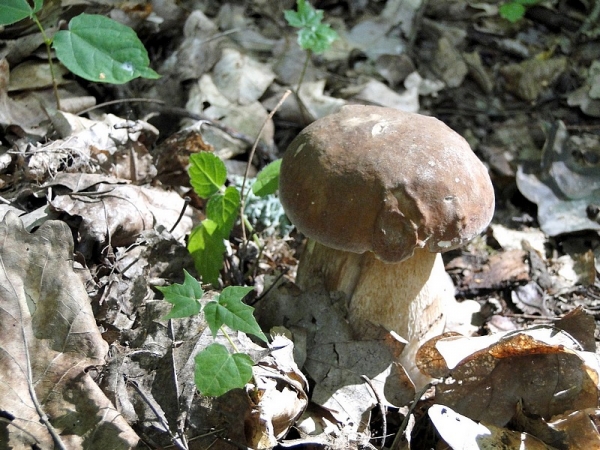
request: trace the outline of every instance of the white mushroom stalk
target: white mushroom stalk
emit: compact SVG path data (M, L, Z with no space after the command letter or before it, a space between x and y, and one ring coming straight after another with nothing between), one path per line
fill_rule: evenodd
M459 247L481 232L490 222L494 209L494 191L487 171L463 138L437 119L388 108L355 105L342 107L338 112L318 120L303 130L290 145L282 161L280 180L280 199L289 218L310 240L300 262L297 283L304 290L321 281L329 291L343 291L349 298L349 319L356 332L363 333L367 322L383 326L408 340L410 345L403 360L409 373L413 371L411 359L420 344L443 330L447 308L454 304L453 287L444 269L440 253Z

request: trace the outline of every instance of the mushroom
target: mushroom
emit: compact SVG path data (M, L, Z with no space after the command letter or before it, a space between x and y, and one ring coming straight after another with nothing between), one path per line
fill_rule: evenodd
M491 220L494 210L494 190L486 168L473 152L464 138L436 118L383 107L353 105L342 107L338 112L319 119L304 129L290 144L283 158L280 175L280 200L289 218L309 240L300 260L296 282L304 291L322 282L328 291L342 291L349 299L349 321L357 333L365 333L369 322L395 332L410 343L401 360L408 372L415 375L414 354L422 342L443 331L447 310L455 305L454 287L444 268L441 253L461 246L485 229Z

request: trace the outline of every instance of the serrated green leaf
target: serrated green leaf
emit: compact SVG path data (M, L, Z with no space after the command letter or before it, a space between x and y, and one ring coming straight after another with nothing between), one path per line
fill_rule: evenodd
M196 269L204 282L217 286L220 272L223 265L223 255L225 251L225 247L222 236L218 231L218 225L213 221L209 219L204 219L200 225L192 230L189 238L187 247L194 261Z
M289 10L284 10L284 17L290 26L297 28L309 27L318 25L322 19L323 15L322 11L316 10L308 3L304 0L297 0L297 11Z
M252 377L252 371L253 361L248 355L241 353L230 354L226 347L220 344L215 343L208 346L195 356L195 382L197 387L202 394L206 396L220 396L233 389L239 388L243 388Z
M280 159L270 163L261 170L258 174L255 182L252 186L252 191L256 196L262 197L273 194L277 191L279 184L279 180L280 168L282 160Z
M512 23L516 22L523 18L526 10L522 4L515 2L510 2L512 3L507 3L500 6L499 11L500 16Z
M239 212L240 202L240 194L237 188L229 185L223 194L218 193L211 196L206 206L206 216L218 224L218 231L224 239L228 238Z
M191 164L188 171L191 184L196 194L202 198L208 198L218 192L225 182L227 175L227 171L224 163L219 157L209 152L199 152L201 153L192 154L189 159Z
M297 28L301 28L305 25L304 24L301 17L300 16L296 11L290 10L285 10L284 13L284 17L290 26Z
M242 300L253 288L249 287L231 286L224 289L217 299L208 303L204 309L205 318L215 338L220 326L225 325L234 330L254 335L266 342L267 339L253 316L254 308L243 303Z
M338 37L338 35L336 31L330 28L330 26L326 24L320 24L319 26L310 28L304 28L298 31L298 42L301 47L306 50L310 50L315 53L321 53L327 50Z
M92 15L83 13L70 20L68 30L61 30L54 36L53 44L57 57L72 73L91 81L118 84L125 83L139 77L155 79L160 77L155 71L149 68L149 58L146 50L134 31L130 28L102 15Z
M0 4L0 26L10 25L26 18L31 17L36 13L40 11L43 5L43 0L34 0L32 9L31 5L25 0L2 0Z
M156 287L161 292L162 292L166 301L173 304L171 311L162 320L177 318L189 317L198 314L201 308L200 300L204 293L199 282L184 269L184 284L173 284L167 287Z

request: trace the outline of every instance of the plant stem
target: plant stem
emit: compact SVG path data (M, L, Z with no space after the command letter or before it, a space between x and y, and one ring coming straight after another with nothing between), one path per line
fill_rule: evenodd
M309 48L306 52L306 56L302 70L299 79L297 86L294 92L298 106L300 110L304 124L304 125L308 125L310 122L307 112L308 112L305 106L300 97L299 92L303 82L307 69L310 60L312 55L312 52Z
M222 325L220 328L220 330L231 345L236 353L240 353L239 349L237 347L226 331Z
M306 50L306 56L300 76L297 86L294 92L299 102L299 91L301 87L308 65L312 55L312 51L310 50Z
M49 65L55 99L56 100L57 110L61 110L60 99L58 93L58 83L56 78L55 73L51 50L52 39L48 38L48 37L43 26L39 20L36 14L33 14L32 18L35 23L38 27L43 37L46 48L48 61Z

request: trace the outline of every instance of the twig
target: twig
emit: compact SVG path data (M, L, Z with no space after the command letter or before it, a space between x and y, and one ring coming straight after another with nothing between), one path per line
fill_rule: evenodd
M261 136L267 124L292 92L288 88L284 93L279 101L264 121L255 140L250 153L240 192L241 192L240 205L240 217L244 217L244 211L246 195L244 193L246 182L248 178L253 158L255 153ZM246 230L244 222L242 219L242 235L244 243L247 242Z
M189 450L187 444L178 437L174 435L171 431L170 427L166 418L163 413L158 410L154 405L153 402L145 393L134 380L130 379L127 375L123 375L125 382L132 386L136 391L142 398L150 408L162 425L167 431L176 446L182 450Z
M182 199L184 200L184 204L182 208L178 218L175 223L170 230L169 233L173 233L177 226L181 220L185 212L187 207L191 200L189 196L186 196Z
M428 383L416 394L413 402L410 406L402 423L400 427L390 448L392 450L399 448L400 442L403 438L404 432L408 424L408 421L410 416L414 410L418 402L424 394L432 385L432 383Z
M361 375L361 377L367 384L373 392L379 406L382 417L382 427L381 446L382 450L385 446L385 442L387 435L387 419L386 415L387 413L387 409L384 403L380 397L372 384L371 378L370 380L366 375Z
M41 421L47 428L58 450L67 450L67 449L60 436L51 423L48 417L43 410L37 398L33 384L33 379L28 343L24 328L21 327L27 366L27 382L30 396Z

